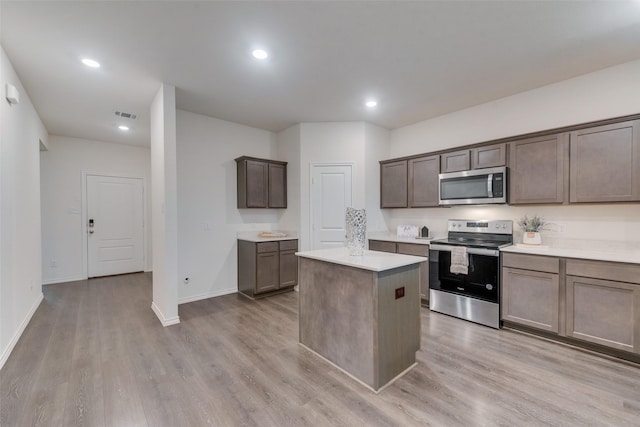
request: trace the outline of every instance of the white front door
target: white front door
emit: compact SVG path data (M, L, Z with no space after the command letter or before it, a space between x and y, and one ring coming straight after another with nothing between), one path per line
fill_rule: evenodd
M311 219L312 249L319 249L345 246L345 213L346 207L351 207L352 199L352 165L311 165Z
M87 205L87 217L88 277L94 277L144 271L144 249L143 245L144 227L144 219L143 184L142 179L94 175L86 175Z

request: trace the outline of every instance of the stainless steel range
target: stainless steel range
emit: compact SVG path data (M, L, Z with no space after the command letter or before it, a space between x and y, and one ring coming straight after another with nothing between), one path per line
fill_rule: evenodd
M509 220L448 220L448 239L431 240L429 254L429 285L430 291L429 306L431 310L496 328L500 328L500 287L499 248L513 244L513 222Z

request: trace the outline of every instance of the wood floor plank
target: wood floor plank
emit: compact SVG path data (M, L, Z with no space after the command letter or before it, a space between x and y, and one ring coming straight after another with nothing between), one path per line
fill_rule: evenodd
M99 330L99 316L95 315L97 311L97 289L93 286L87 285L78 295L78 313L74 341L72 361L64 414L64 426L104 426L104 418L103 376L102 371L100 343L100 335L95 332Z
M496 330L421 309L422 341L416 356L418 366L377 395L298 344L298 293L292 292L254 301L235 294L180 305L181 324L163 328L151 309L151 274L142 273L45 286L44 300L0 374L0 425L5 426L231 426L486 426L545 425L572 426L595 425L638 426L640 418L640 366L510 330Z

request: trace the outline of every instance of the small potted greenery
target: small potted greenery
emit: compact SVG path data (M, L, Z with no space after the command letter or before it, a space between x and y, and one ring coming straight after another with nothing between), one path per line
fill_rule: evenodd
M540 232L546 224L544 220L540 217L536 215L530 218L526 215L517 222L523 232L523 244L536 245L541 245L541 237Z

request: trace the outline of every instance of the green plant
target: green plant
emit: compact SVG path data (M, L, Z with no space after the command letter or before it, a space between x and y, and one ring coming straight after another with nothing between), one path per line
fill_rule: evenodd
M540 217L536 215L530 218L526 215L517 222L523 232L538 232L542 230L547 223Z

